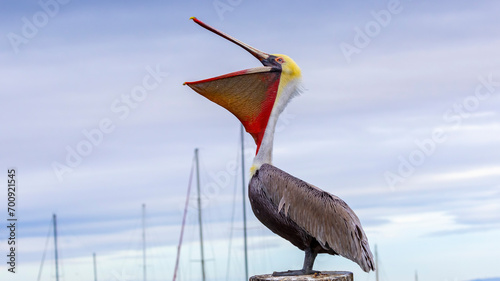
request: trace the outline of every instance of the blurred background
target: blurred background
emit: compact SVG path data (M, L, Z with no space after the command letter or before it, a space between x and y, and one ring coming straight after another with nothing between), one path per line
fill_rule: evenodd
M244 280L240 131L238 119L181 84L261 65L252 56L235 45L207 31L188 20L191 15L267 53L282 53L291 56L302 69L304 93L291 102L278 123L274 151L274 165L345 200L359 216L373 250L378 245L379 280L453 280L500 279L500 233L500 29L498 23L499 2L493 1L419 1L399 0L358 2L322 1L111 1L45 0L37 1L3 1L0 5L0 95L0 160L4 178L0 194L0 280L56 280L52 215L57 214L59 280L94 280L93 256L95 252L98 280L143 280L143 222L145 231L147 280L172 280L194 150L199 147L200 183L207 280ZM249 275L302 268L303 253L288 242L274 235L256 220L247 201ZM196 189L192 186L177 280L201 280ZM7 169L16 168L18 179L16 198L16 274L8 272ZM315 264L316 270L345 270L354 272L356 280L375 280L375 273L364 273L355 263L340 257L320 255ZM247 183L256 146L248 133L243 140Z

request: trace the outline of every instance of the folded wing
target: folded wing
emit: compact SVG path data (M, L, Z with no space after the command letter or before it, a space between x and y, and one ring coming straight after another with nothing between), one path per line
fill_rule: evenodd
M331 249L338 254L355 262L366 272L375 268L372 254L369 247L368 241L357 216L343 200L333 195L299 179L269 164L263 164L258 171L259 177L263 184L266 194L279 210L287 215L296 223L317 240L325 250Z

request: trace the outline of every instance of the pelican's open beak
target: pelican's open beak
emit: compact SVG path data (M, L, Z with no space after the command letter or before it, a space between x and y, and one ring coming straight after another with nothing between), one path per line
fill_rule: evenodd
M247 132L252 135L257 145L257 152L260 147L269 118L276 99L281 75L281 67L274 65L271 61L273 57L207 25L194 17L191 17L197 24L242 47L260 61L264 66L238 71L223 75L207 79L191 82L184 83L201 95L215 103L225 108L238 118L245 128Z

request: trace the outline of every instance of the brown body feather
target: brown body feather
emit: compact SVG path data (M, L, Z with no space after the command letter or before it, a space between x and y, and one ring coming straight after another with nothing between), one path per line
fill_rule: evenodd
M257 218L272 231L289 241L301 250L309 249L317 253L328 253L334 255L340 255L355 262L365 271L375 270L373 257L369 248L368 241L357 216L347 204L339 198L299 179L269 164L263 164L254 174L249 184L249 196L253 211Z

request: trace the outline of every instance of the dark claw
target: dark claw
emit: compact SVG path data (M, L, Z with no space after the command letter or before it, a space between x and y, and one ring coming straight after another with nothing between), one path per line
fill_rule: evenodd
M308 275L317 274L321 273L319 271L311 270L287 270L289 271L277 272L273 272L272 276L293 276Z

